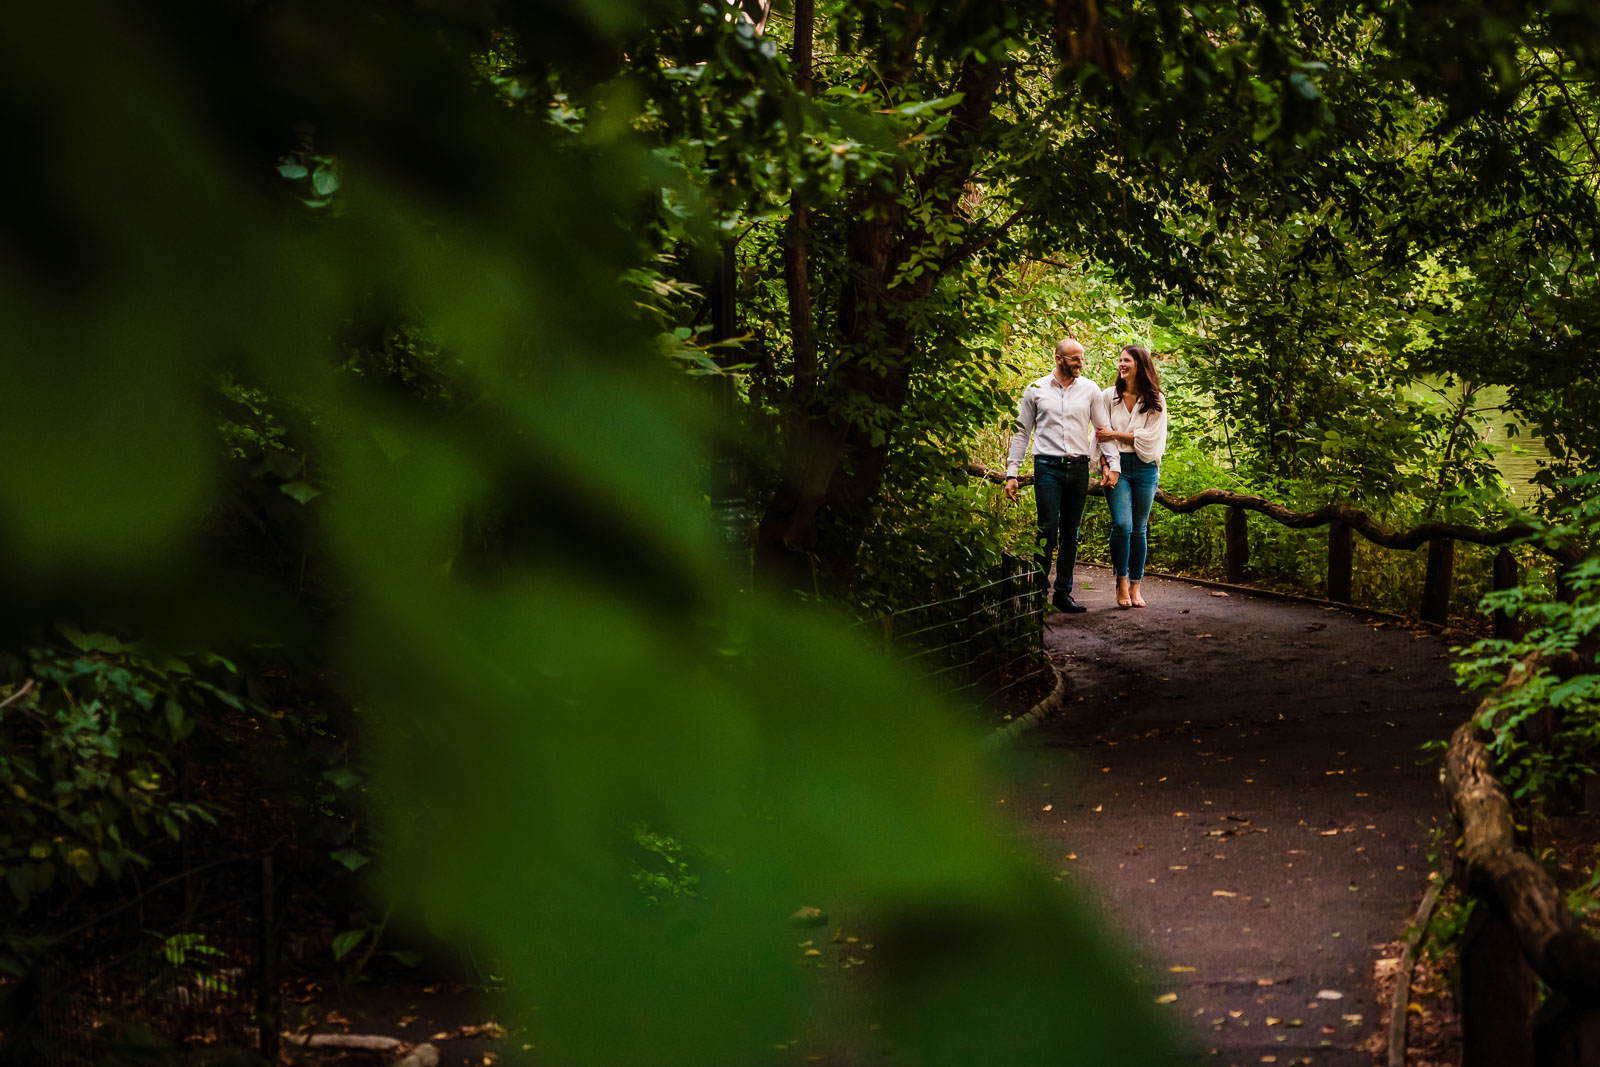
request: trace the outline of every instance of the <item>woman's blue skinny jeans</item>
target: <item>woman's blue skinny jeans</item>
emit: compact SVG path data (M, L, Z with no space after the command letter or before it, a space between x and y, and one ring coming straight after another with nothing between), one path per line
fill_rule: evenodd
M1158 484L1159 463L1147 463L1131 452L1121 453L1121 470L1117 483L1104 493L1111 515L1109 550L1114 573L1133 581L1142 581L1148 553L1148 521Z

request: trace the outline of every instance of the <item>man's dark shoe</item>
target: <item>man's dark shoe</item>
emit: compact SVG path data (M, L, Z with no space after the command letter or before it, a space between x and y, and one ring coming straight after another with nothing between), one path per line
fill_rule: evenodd
M1063 592L1057 592L1052 599L1051 603L1057 610L1067 613L1085 613L1088 609L1074 600L1070 594Z

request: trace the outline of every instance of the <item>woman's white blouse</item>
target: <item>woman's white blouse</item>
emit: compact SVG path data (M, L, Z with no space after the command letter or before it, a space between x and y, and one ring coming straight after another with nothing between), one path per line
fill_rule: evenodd
M1117 395L1114 385L1103 390L1112 430L1119 432L1133 432L1134 438L1132 445L1118 441L1117 448L1124 453L1135 452L1139 459L1147 463L1159 463L1166 446L1168 419L1167 398L1163 392L1161 397L1162 407L1158 412L1141 410L1142 403L1137 400L1131 413Z

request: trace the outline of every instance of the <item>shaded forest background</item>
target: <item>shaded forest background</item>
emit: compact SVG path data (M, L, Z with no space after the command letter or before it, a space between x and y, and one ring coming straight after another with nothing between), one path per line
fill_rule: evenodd
M1000 461L1015 396L1063 333L1082 339L1101 378L1122 342L1160 351L1174 416L1166 489L1241 488L1302 508L1348 500L1400 528L1428 518L1498 527L1515 508L1483 442L1486 423L1513 424L1548 450L1530 506L1551 535L1591 545L1600 436L1596 268L1600 23L1584 3L943 4L363 3L26 7L0 42L9 145L1 239L0 710L0 958L9 1042L36 1041L53 955L96 916L124 908L201 843L248 851L287 841L307 881L410 923L414 942L468 947L537 1015L541 1050L588 1062L750 1062L812 1014L816 993L793 966L784 917L803 901L846 901L887 930L873 1016L915 1062L1154 1062L1159 1042L1092 917L1009 849L967 802L984 775L964 727L844 632L839 621L967 589L1029 538L1027 517L963 467ZM1517 602L1539 620L1528 640L1578 644L1593 629L1594 561L1568 576L1578 605L1550 606L1551 576L1533 568ZM1581 776L1599 715L1585 675L1562 748L1527 763L1525 794ZM1215 570L1221 534L1204 519L1158 519L1154 540L1163 567ZM1358 599L1405 610L1420 584L1413 561L1375 553L1358 559ZM1321 558L1299 535L1257 530L1260 577L1314 588ZM333 933L331 956L424 963L377 918ZM1488 643L1467 657L1483 678L1522 645ZM1480 560L1461 565L1464 614L1488 582ZM730 561L742 531L751 537L754 583Z

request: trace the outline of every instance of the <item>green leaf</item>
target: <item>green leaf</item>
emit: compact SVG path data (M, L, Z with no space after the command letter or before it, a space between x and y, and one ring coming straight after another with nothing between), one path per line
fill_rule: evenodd
M355 772L344 766L338 766L324 772L323 778L341 790L349 790L359 783L361 779Z
M331 853L331 858L353 873L370 862L370 857L359 851L352 849L346 849Z
M191 733L195 725L195 721L175 699L169 698L165 701L163 709L165 721L174 740L181 741Z
M302 480L298 480L280 486L280 491L289 496L301 505L305 505L321 494L321 490Z
M344 931L336 936L332 942L332 952L335 960L341 960L346 956L366 937L368 932L365 928Z
M290 180L298 180L304 178L309 172L307 168L298 162L287 162L279 165L277 169L281 176Z
M341 182L337 173L330 169L318 169L312 180L312 185L317 194L324 197L330 195L340 187Z
M55 627L66 639L81 651L88 652L123 653L130 647L120 640L110 635L99 633L87 633L68 623L58 622Z
M35 887L33 871L30 865L18 864L6 869L5 875L7 883L16 900L19 911L26 910L31 900Z

